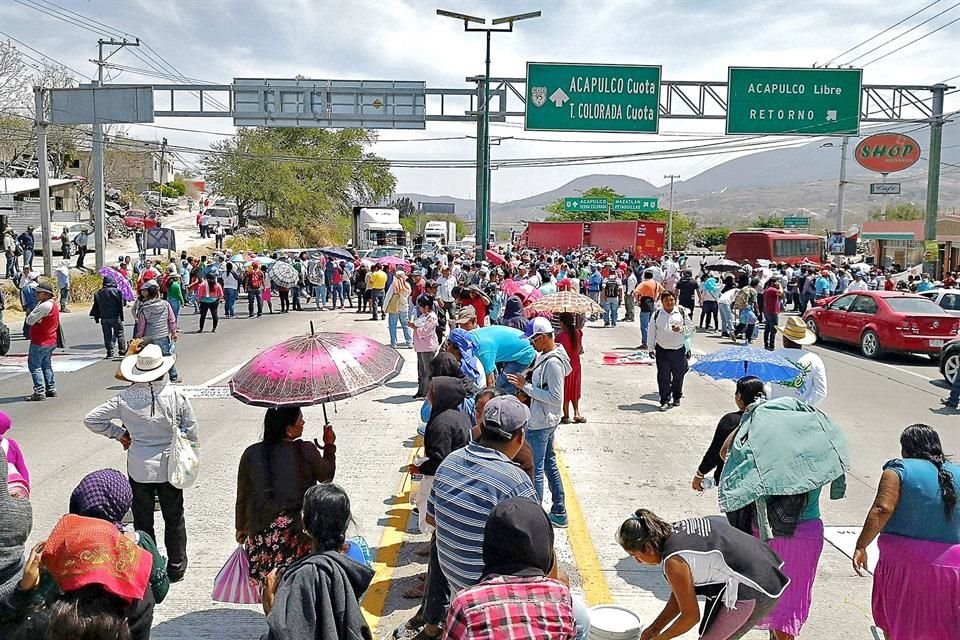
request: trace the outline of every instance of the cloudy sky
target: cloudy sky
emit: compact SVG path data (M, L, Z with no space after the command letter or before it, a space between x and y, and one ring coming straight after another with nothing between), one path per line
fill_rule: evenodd
M662 65L664 80L725 80L728 66L808 66L829 61L864 67L864 84L932 84L960 74L960 21L960 7L952 0L907 0L897 3L861 0L624 0L540 1L415 0L0 0L0 38L12 37L35 49L28 54L49 56L93 77L97 37L138 36L151 48L117 53L110 61L127 67L148 68L146 59L160 66L158 56L188 78L228 84L234 77L421 80L429 87L469 88L463 78L483 72L483 36L463 32L462 23L435 15L439 8L490 18L542 9L542 18L518 23L513 34L494 34L492 75L523 77L527 60ZM492 135L505 138L493 151L493 163L499 158L537 158L628 153L708 143L707 138L723 134L723 121L661 120L660 136L620 134L561 134L524 132L521 121L492 125ZM492 198L497 202L518 198L554 188L585 173L623 173L661 184L667 172L687 178L733 156L713 155L687 158L588 166L501 169L493 172ZM390 159L470 160L475 156L474 124L430 122L425 131L383 131L375 151ZM473 169L397 169L399 191L472 198L474 190ZM134 134L147 140L166 136L171 144L205 148L216 134L234 130L227 119L169 119L156 121L160 127L136 127ZM132 72L110 71L111 83L166 82ZM946 111L960 109L959 93L947 97ZM885 33L879 33L915 12L920 13ZM863 41L869 42L849 53L839 55Z

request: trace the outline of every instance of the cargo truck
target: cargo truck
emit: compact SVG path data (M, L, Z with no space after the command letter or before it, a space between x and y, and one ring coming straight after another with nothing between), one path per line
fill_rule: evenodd
M431 243L437 245L453 245L456 241L456 221L439 221L435 220L426 222L424 229L424 239L425 243Z
M353 207L352 245L358 251L384 246L407 246L407 235L399 221L400 217L399 211L394 208L364 207Z

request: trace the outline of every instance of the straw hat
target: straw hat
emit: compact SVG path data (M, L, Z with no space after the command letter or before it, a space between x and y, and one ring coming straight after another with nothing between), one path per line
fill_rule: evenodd
M150 382L158 379L168 372L175 362L175 356L164 356L159 346L155 344L150 344L143 348L139 353L127 356L121 361L120 368L121 373L126 380L133 382Z
M817 339L816 334L809 330L801 318L794 316L789 316L784 327L777 327L777 331L781 332L785 338L799 345L810 345L816 342Z

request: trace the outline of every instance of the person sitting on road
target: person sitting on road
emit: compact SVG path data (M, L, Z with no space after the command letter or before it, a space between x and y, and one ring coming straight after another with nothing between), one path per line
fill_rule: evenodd
M449 584L452 593L480 582L483 572L483 526L494 507L504 500L517 497L535 500L536 493L528 476L512 462L524 443L524 428L530 417L529 409L512 395L490 399L485 408L481 439L449 454L437 470L427 506L427 522L436 527L436 558L431 557L431 566L437 566ZM417 637L423 640L440 637L440 626L446 618L446 602L433 600L431 607L424 607L423 618L425 625Z
M453 640L479 640L488 638L492 629L506 637L536 638L543 640L569 640L586 637L590 628L578 625L575 617L573 600L568 586L558 578L553 528L540 505L527 498L511 498L498 503L490 513L483 531L483 575L479 583L459 592L450 604L443 637Z
M303 497L303 528L311 541L312 553L288 567L281 575L275 570L269 574L267 589L264 594L263 605L269 630L261 636L261 640L288 640L311 639L369 640L372 636L358 601L372 582L374 574L372 569L344 555L347 528L352 521L350 501L343 489L333 483L312 486Z
M40 584L41 566L51 575L60 592L48 598L38 608L26 607L20 610L22 618L9 640L35 640L39 638L99 638L149 640L155 605L150 587L152 556L121 533L114 525L103 520L68 514L59 521L47 539L34 547L26 564L19 588L27 597Z

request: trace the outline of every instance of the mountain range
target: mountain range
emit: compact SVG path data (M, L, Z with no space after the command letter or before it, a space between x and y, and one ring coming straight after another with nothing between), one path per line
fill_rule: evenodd
M686 180L677 180L674 185L674 209L693 216L705 224L742 225L760 215L801 216L825 220L825 227L835 217L839 172L839 140L818 139L801 145L764 151L728 160ZM543 219L546 215L545 206L561 198L575 196L591 187L608 187L626 196L660 198L661 207L667 204L667 188L627 175L592 174L579 177L558 188L508 202L490 203L493 226L500 228L515 226L522 221ZM852 157L858 139L850 138L844 206L846 223L865 220L870 208L881 203L882 198L869 195L869 183L881 181L881 175L863 169ZM944 125L941 164L940 213L960 211L960 123L955 122ZM888 203L905 200L924 207L926 196L926 129L913 134L922 148L921 160L908 170L888 175L887 182L901 182L902 195L889 197ZM410 197L412 201L453 202L459 217L472 221L475 213L474 200L413 193L397 193L398 197Z

